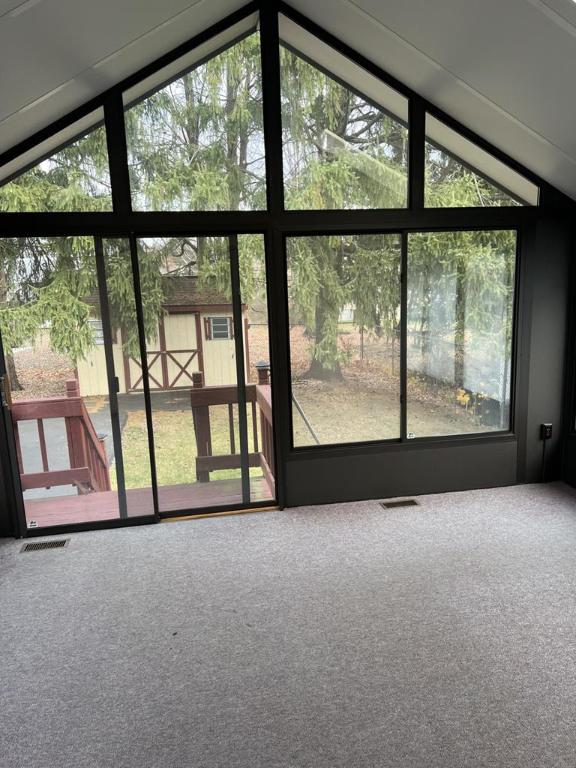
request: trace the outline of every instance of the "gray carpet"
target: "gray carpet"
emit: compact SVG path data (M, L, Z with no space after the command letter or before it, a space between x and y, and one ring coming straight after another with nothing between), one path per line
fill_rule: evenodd
M562 485L548 485L420 497L420 508L385 511L372 501L73 535L67 550L19 555L20 541L0 544L0 764L5 768L547 768L576 767L576 495Z

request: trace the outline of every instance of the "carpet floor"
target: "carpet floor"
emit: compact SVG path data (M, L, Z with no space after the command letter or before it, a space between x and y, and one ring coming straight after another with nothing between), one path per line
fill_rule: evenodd
M385 510L373 501L75 534L66 549L20 554L21 542L0 543L0 763L3 768L566 768L576 766L576 494L565 486L552 484L419 497L419 507Z

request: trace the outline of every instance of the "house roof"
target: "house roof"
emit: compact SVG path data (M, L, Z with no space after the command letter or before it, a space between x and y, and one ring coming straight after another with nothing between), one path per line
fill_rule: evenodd
M165 276L163 281L166 294L164 306L169 307L226 307L232 311L232 306L230 298L219 292L208 289L199 289L198 277L181 276L177 277L171 276ZM96 293L84 299L87 304L95 307L99 306L99 297Z
M576 100L571 97L576 56L576 4L570 0L443 0L431 3L426 0L292 0L288 3L560 190L576 198ZM109 0L7 0L0 4L0 154L243 5L243 0L124 0L120 3Z
M216 291L205 288L200 289L197 277L185 277L187 276L175 277L172 276L164 278L166 294L165 306L201 306L222 305L231 306L231 300L223 294Z

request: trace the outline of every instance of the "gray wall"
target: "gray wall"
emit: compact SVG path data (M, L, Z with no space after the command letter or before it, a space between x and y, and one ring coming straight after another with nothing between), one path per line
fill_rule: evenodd
M542 442L540 438L540 426L544 421L553 423L554 435L546 446L545 479L552 480L561 477L561 457L563 441L563 414L570 283L569 277L572 245L570 227L566 220L550 218L540 221L527 228L525 235L525 280L522 310L525 324L520 353L518 386L520 399L517 417L519 444L518 482L538 482L542 475Z
M417 447L412 443L390 449L349 456L326 455L316 458L300 458L289 461L287 472L287 495L288 505L324 503L367 498L380 498L509 485L516 482L517 441L511 437L498 440L476 440L466 445L462 443L426 444Z

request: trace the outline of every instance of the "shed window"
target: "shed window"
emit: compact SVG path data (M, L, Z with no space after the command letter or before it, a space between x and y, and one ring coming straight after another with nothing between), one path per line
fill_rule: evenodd
M228 340L233 338L231 318L224 316L219 316L217 317L209 317L207 327L207 338L213 340Z
M92 329L94 344L97 345L104 345L104 338L102 322L100 319L90 319L89 323Z

